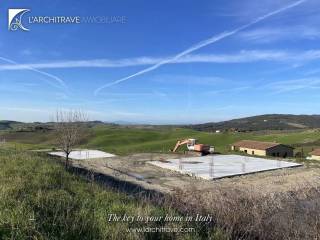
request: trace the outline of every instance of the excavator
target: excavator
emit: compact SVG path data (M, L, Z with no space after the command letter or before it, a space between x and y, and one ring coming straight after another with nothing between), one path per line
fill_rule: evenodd
M206 155L214 152L214 150L213 146L211 146L203 144L197 143L197 139L185 139L183 140L178 140L172 152L176 152L180 146L184 145L186 144L189 151L192 151L201 153L201 155Z

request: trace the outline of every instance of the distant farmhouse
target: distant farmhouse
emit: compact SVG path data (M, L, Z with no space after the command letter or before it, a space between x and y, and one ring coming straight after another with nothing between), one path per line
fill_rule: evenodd
M231 149L234 151L239 151L243 152L247 154L261 156L283 157L284 158L289 157L293 157L293 150L295 149L289 146L278 143L272 142L250 141L252 140L243 140L232 144Z
M308 159L316 160L320 160L320 149L315 149L314 151L310 152L311 157Z

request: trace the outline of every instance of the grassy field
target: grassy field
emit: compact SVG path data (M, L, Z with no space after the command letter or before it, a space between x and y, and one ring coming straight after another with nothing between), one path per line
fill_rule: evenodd
M138 201L123 194L109 190L92 182L88 182L81 178L68 172L58 163L52 160L30 153L1 149L0 154L0 239L99 239L204 239L208 237L206 230L197 225L183 222L175 223L170 223L162 221L146 223L142 222L120 222L112 223L107 220L110 213L117 214L121 216L125 214L133 216L179 216L174 210L153 205L144 201ZM127 228L150 227L190 227L195 226L201 235L196 232L191 234L157 233L128 233Z
M178 128L167 128L143 129L119 127L101 126L97 126L87 130L86 134L82 140L82 147L94 148L118 154L126 154L140 152L167 152L173 148L178 139L189 138L197 138L201 142L215 146L216 150L223 153L228 152L232 143L239 140L248 139L266 141L275 141L281 143L293 145L299 152L303 146L305 153L316 147L320 147L320 130L311 130L284 132L261 132L239 133L215 133L201 132L188 129ZM2 137L6 138L11 145L18 144L17 146L29 149L42 148L51 148L55 146L55 137L54 132L18 132L2 133Z
M307 151L313 147L317 147L317 142L320 138L320 131L314 130L287 132L271 132L267 133L263 132L245 133L213 133L201 132L187 129L177 128L159 130L159 129L156 130L112 128L99 127L93 129L94 132L93 137L89 138L86 143L87 147L95 148L119 154L124 154L136 152L166 152L173 148L178 139L189 138L197 138L199 142L209 144L214 146L218 152L224 153L229 151L231 144L239 140L248 139L266 141L275 141L281 143L292 145L298 148L304 146Z

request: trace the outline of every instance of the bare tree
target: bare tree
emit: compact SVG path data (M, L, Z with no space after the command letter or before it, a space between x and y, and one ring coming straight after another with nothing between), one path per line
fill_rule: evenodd
M65 167L68 168L69 164L69 156L72 151L76 145L80 142L83 131L85 124L88 120L87 115L83 111L79 110L61 110L56 112L55 120L54 122L59 146L65 154Z

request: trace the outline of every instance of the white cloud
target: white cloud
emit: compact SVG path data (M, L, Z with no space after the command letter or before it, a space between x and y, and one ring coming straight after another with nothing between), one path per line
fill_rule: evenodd
M216 76L209 76L189 75L168 74L161 74L150 78L150 80L157 83L176 84L180 84L197 85L197 86L201 85L208 86L214 86L218 84L227 81L224 78Z
M60 78L54 75L44 71L39 70L33 66L25 65L22 66L15 61L12 60L7 58L3 57L0 56L0 60L11 64L6 66L18 66L18 68L14 70L20 69L32 71L40 74L46 77L45 81L52 86L59 88L66 89L67 87L65 81Z
M30 56L34 53L29 49L24 49L19 53L22 55L26 56Z
M294 0L283 0L279 1L265 0L243 0L239 1L223 1L223 7L213 2L212 6L212 10L217 16L228 17L232 18L232 20L236 19L240 22L244 22L263 14L266 12L279 8L284 5L294 2ZM286 17L290 18L292 15L296 17L309 17L313 15L318 15L319 9L320 4L318 0L309 0L304 4L299 6L299 8L292 9L290 12L290 16L284 14L278 17L278 19L284 20L288 19Z
M260 61L290 62L295 61L301 62L317 60L320 58L320 50L316 49L303 51L268 50L243 50L239 52L230 54L196 54L188 55L167 64L199 63L244 63ZM167 57L158 58L148 57L139 57L141 58L123 59L117 60L103 59L85 60L65 61L41 63L17 64L0 64L0 70L27 70L31 68L40 69L49 69L72 68L116 68L136 66L152 65L160 61L166 61Z
M290 92L302 90L316 90L320 89L320 79L318 78L302 78L298 79L293 79L281 81L274 82L266 85L262 88L265 89L269 89L275 94L285 93Z
M246 91L252 88L251 86L241 86L243 87L239 87L224 89L215 90L204 92L204 94L209 95L218 95L232 93L236 93Z
M118 60L102 59L85 60L65 61L61 61L41 63L16 64L4 64L0 65L0 70L24 70L30 68L42 69L61 68L82 68L86 67L90 68L94 67L95 68L109 68L126 67L144 65L150 65L162 60L163 58L139 57L140 58L122 59Z
M320 30L317 28L305 26L297 26L291 27L293 26L289 27L282 27L264 28L260 28L248 31L243 32L239 34L239 37L246 41L250 41L258 43L268 43L278 41L287 41L300 39L304 39L315 40L320 38Z
M311 75L319 74L320 72L320 68L313 68L315 69L307 70L308 71L304 72L304 75L308 75L306 76Z

